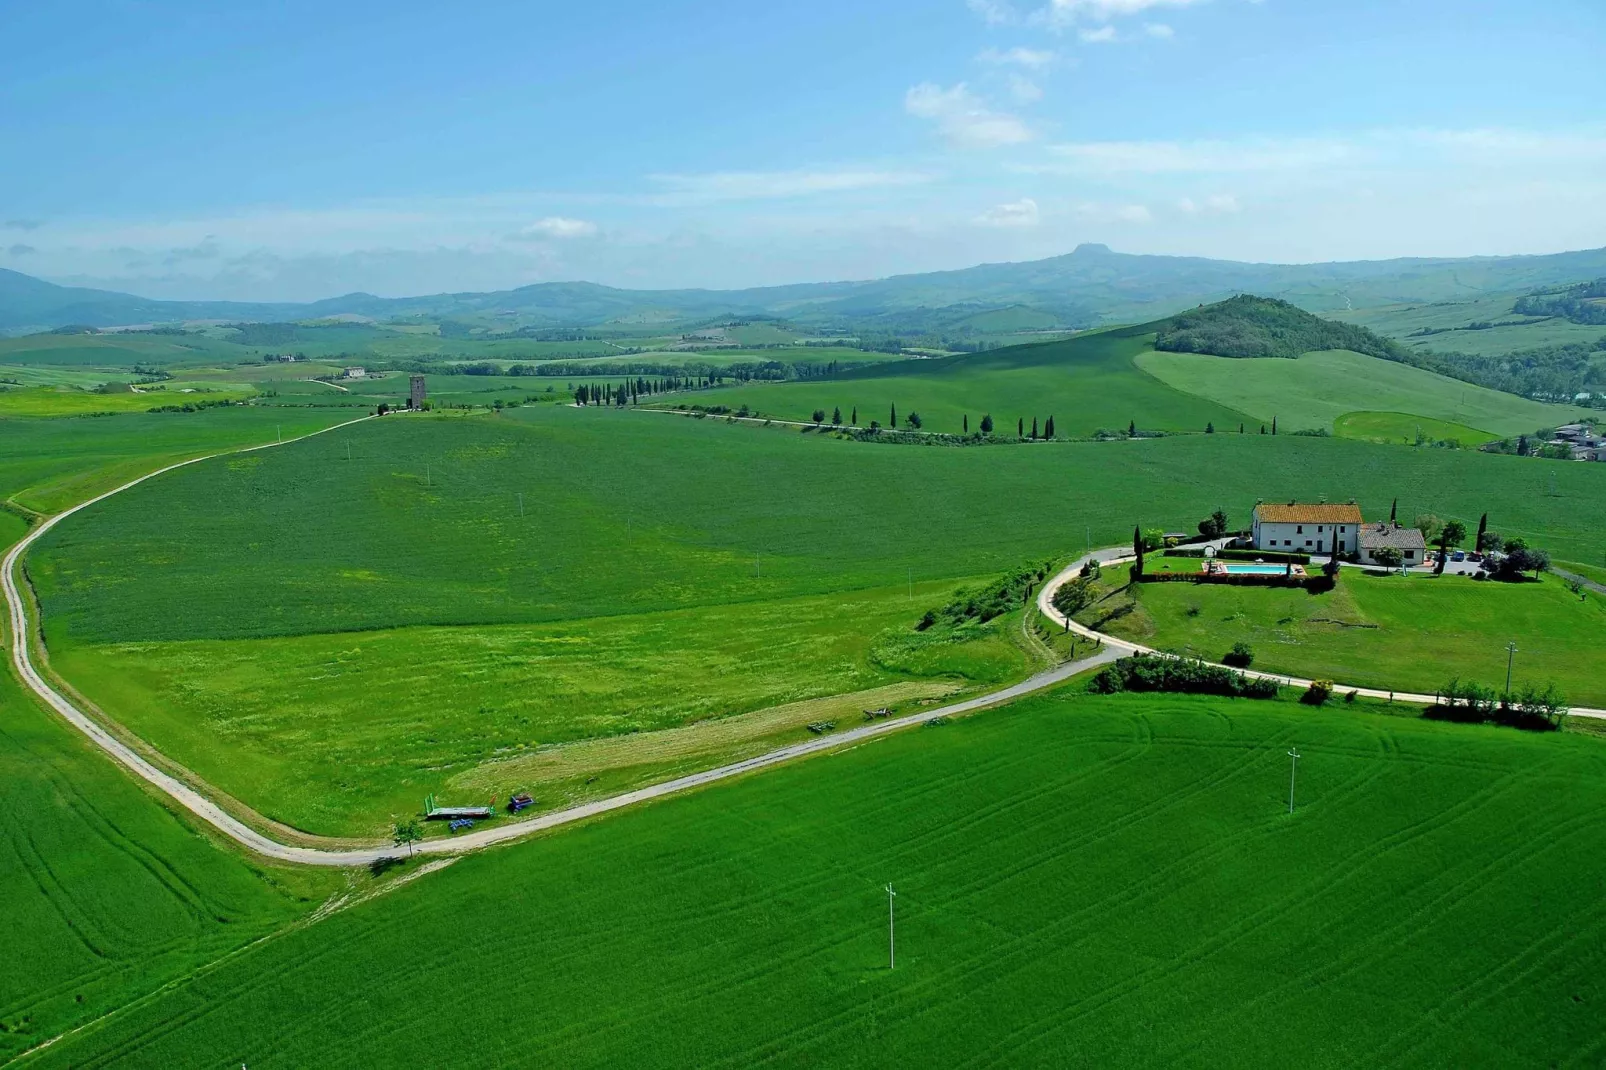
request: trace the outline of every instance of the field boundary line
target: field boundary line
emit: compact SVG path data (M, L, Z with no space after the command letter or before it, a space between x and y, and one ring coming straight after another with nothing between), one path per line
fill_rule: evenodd
M1122 546L1093 551L1072 563L1044 585L1038 595L1038 608L1048 619L1085 637L1102 641L1110 649L1122 651L1122 656L1147 655L1172 658L1177 656L1141 644L1117 638L1085 626L1071 619L1054 607L1053 598L1060 588L1078 576L1084 564L1096 562L1101 566L1119 567L1136 561L1129 548ZM1334 691L1352 691L1363 697L1426 706L1438 704L1440 696L1356 686L1333 682ZM1247 678L1271 681L1283 686L1308 689L1314 682L1310 680L1283 674L1236 668L1206 661L1207 665L1241 673ZM1606 720L1606 709L1574 706L1569 713L1574 716Z

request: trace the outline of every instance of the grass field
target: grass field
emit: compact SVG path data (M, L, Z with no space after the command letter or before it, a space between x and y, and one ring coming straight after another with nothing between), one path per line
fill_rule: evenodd
M1163 649L1219 660L1238 641L1248 642L1256 653L1255 668L1376 688L1433 693L1454 676L1503 690L1509 641L1518 643L1513 685L1555 683L1573 703L1606 707L1606 598L1574 596L1554 577L1532 584L1479 583L1458 576L1401 578L1346 571L1336 591L1314 596L1301 590L1181 584L1151 584L1138 587L1138 610L1108 624L1109 631Z
M1264 1067L1586 1065L1600 1061L1606 920L1589 908L1606 842L1606 756L1597 739L1435 723L1362 711L1311 711L1293 704L1126 696L1100 700L1064 692L638 810L506 850L485 853L258 947L39 1053L37 1067L362 1066L431 1063L459 1066L1039 1065ZM897 889L897 970L887 970L887 883ZM1299 812L1287 815L1288 748L1300 749Z
M53 530L30 560L54 666L106 710L231 794L277 818L313 831L368 831L425 792L471 783L500 795L519 784L475 781L471 771L551 746L674 730L703 718L734 718L802 700L914 680L976 686L1026 672L1026 656L991 637L921 649L912 627L964 581L1123 539L1135 521L1177 529L1224 503L1241 517L1255 496L1356 496L1377 516L1397 494L1405 509L1472 518L1487 508L1499 530L1560 551L1590 552L1606 515L1605 470L1451 451L1425 451L1401 465L1398 451L1339 440L1223 435L1126 442L959 449L865 445L783 430L645 413L535 406L496 415L383 418L281 450L209 462L117 496ZM592 792L677 770L654 759L590 770ZM541 800L552 806L576 796L572 762Z
M0 417L0 498L37 512L54 513L154 469L193 456L293 437L334 425L360 414L318 410L278 411L248 407L228 407L189 413L147 413L59 419Z
M1466 448L1494 440L1500 436L1459 424L1400 413L1386 412L1355 412L1341 416L1335 421L1333 431L1340 437L1380 443L1413 445L1419 442L1455 442Z
M253 392L248 386L241 384L235 389L203 387L103 394L68 386L0 389L0 416L64 417L147 412L155 408L193 403L243 400Z
M1407 365L1342 351L1308 354L1296 360L1274 358L1238 359L1183 353L1147 353L1137 357L1138 366L1178 390L1240 409L1266 424L1276 417L1283 432L1304 429L1333 429L1336 420L1357 412L1403 414L1471 427L1496 437L1525 433L1570 422L1576 414L1572 408L1536 402L1439 376Z
M163 753L248 801L270 819L319 833L379 836L399 817L415 812L427 792L472 791L471 802L532 790L542 810L555 809L808 738L811 721L863 724L861 710L886 705L886 698L856 694L901 685L910 700L1004 682L1033 668L1007 617L964 643L911 632L924 607L946 601L953 588L927 583L911 602L906 587L536 625L404 629L266 639L67 646L53 658L53 667ZM848 694L839 713L821 713L808 701ZM623 749L576 745L605 738L637 744ZM791 717L775 709L800 705Z
M893 405L905 420L912 411L921 415L925 430L959 434L968 416L970 431L977 432L983 414L992 414L998 435L1013 435L1022 419L1028 432L1035 418L1042 426L1051 415L1060 437L1089 437L1101 429L1125 431L1132 422L1141 429L1201 432L1212 422L1220 429L1235 428L1248 417L1229 403L1178 391L1134 368L1133 358L1147 349L1151 335L1127 329L977 354L907 361L826 380L751 385L718 391L691 400L737 408L743 405L774 418L806 421L817 408L828 415L838 407L846 423L856 408L860 425L889 424Z
M1425 304L1394 305L1323 313L1332 319L1359 324L1394 338L1413 348L1461 352L1477 355L1499 355L1515 351L1576 342L1591 343L1606 334L1602 327L1577 324L1558 318L1532 318L1515 315L1512 310L1516 300L1529 291L1517 290L1465 300ZM1472 329L1473 324L1502 324ZM1417 333L1425 328L1437 332L1425 335Z

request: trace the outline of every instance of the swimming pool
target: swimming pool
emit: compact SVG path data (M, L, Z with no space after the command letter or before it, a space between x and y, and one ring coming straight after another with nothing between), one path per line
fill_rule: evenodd
M1258 564L1224 563L1228 574L1277 575L1285 575L1289 569L1286 565L1270 564Z

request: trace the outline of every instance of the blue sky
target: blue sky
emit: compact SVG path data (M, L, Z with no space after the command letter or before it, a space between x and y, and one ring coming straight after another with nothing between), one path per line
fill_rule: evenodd
M0 0L0 265L54 279L170 297L305 299L360 289L387 295L496 288L575 277L632 287L735 286L877 276L1055 255L1092 240L1126 251L1285 261L1535 252L1606 245L1606 11L1599 0L832 0L781 5L694 0L592 4L347 2L212 5L153 0L37 4Z

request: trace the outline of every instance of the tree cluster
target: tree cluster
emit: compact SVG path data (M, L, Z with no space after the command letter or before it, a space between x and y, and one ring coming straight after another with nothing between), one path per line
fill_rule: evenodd
M1435 719L1472 723L1494 723L1532 730L1553 730L1561 727L1571 709L1552 683L1542 690L1531 684L1502 697L1492 688L1455 678L1441 688L1438 702L1427 710L1426 716Z
M1163 692L1204 694L1262 699L1276 698L1279 687L1274 681L1248 677L1234 670L1210 665L1201 660L1150 655L1137 655L1116 661L1096 675L1088 687L1093 693L1110 694L1122 692Z
M1556 291L1542 291L1519 298L1512 309L1518 315L1562 318L1574 323L1589 325L1606 325L1606 277Z
M917 630L925 631L938 626L954 628L969 624L986 623L1027 603L1036 587L1048 574L1049 565L1021 567L1007 574L995 583L984 587L960 591L954 599L939 609L927 611L917 626Z

